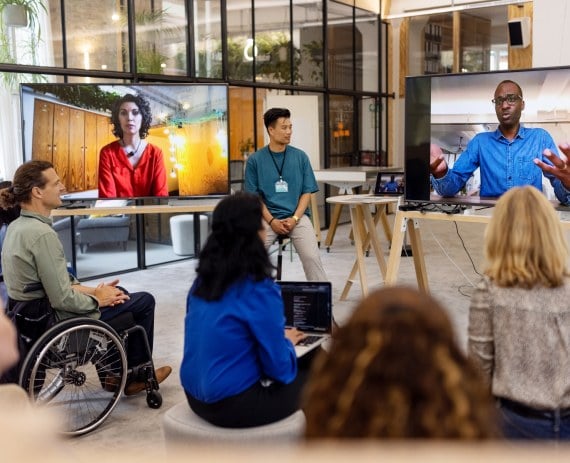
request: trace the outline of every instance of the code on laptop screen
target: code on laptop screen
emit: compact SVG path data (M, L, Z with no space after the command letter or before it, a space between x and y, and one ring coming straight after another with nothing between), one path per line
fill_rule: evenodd
M285 311L286 323L287 326L294 327L304 331L312 331L329 332L330 328L332 315L331 310L331 288L330 283L308 282L299 283L297 282L279 282L281 288Z

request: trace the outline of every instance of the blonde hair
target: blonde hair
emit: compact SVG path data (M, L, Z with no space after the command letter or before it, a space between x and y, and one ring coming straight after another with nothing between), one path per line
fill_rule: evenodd
M410 288L390 287L373 292L359 304L349 321L335 335L329 354L322 354L315 360L305 392L306 438L411 438L482 439L499 436L494 405L487 386L483 382L476 367L466 357L456 343L451 323L440 305L431 297Z
M534 187L526 186L509 189L497 202L494 213L485 233L484 255L487 261L485 272L498 286L531 288L537 285L548 287L560 286L567 274L568 245L557 213L545 196Z

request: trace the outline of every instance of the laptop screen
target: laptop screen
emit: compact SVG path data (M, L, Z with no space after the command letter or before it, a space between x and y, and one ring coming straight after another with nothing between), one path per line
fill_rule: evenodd
M388 195L386 196L395 195L403 195L405 187L404 180L404 172L378 172L376 182L374 193L376 195Z
M295 327L303 331L311 331L327 333L331 331L332 313L332 290L330 282L322 282L306 281L302 282L282 281L277 282L281 287L282 296L284 304L286 323L286 327Z

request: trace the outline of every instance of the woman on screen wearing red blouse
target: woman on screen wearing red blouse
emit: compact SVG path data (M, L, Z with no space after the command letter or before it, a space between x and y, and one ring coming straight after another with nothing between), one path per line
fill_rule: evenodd
M152 119L149 103L140 95L126 94L116 102L112 111L111 120L114 126L113 133L119 139L103 147L100 153L98 176L98 197L103 198L112 198L162 196L168 196L168 189L166 172L162 150L144 140L148 134Z

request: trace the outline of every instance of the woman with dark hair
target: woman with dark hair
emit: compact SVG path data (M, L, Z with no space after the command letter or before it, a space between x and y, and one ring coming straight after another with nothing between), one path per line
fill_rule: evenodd
M293 345L305 336L295 329L284 329L284 309L279 287L272 279L273 267L264 246L265 230L262 221L262 204L258 196L247 193L237 193L223 199L213 212L212 231L199 257L197 277L188 294L183 361L181 365L181 380L190 406L196 414L215 425L238 428L257 426L277 421L298 411L300 394L308 369L298 365Z
M119 139L103 147L100 153L98 176L99 197L104 198L157 196L168 196L168 189L166 172L163 153L160 148L145 141L152 121L152 117L149 103L140 95L127 94L117 100L112 111L111 121L114 127L113 132Z
M372 293L360 303L347 323L336 332L329 354L316 358L306 390L304 411L307 419L306 438L396 438L483 439L498 436L498 425L491 397L475 365L470 362L457 345L450 321L441 306L429 296L412 289L400 287L387 287Z

